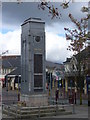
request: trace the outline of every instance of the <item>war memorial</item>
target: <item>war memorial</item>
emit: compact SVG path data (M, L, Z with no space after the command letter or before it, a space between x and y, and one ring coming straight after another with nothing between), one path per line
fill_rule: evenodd
M45 68L46 70L45 63L45 59L46 61L45 54L45 22L43 21L39 18L30 18L26 20L25 20L23 24L21 25L22 29L21 38L21 77L22 80L21 85L21 101L25 101L28 107L29 106L37 106L48 105L48 97L47 95L45 86L46 82L46 77Z

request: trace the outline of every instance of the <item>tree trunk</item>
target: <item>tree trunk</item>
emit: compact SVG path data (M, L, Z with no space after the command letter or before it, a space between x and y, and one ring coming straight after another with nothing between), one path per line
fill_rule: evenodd
M80 87L79 85L80 89L80 105L82 105L82 94L83 89L83 85L82 81L83 83L81 76L82 76L81 73L81 63L82 57L81 56L81 52L79 52L78 57L78 68L79 72L78 70L79 83Z

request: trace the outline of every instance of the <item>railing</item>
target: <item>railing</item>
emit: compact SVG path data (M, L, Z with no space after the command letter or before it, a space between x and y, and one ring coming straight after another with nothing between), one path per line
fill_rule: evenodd
M68 104L64 105L66 104L62 105L57 104L55 105L44 106L32 107L26 107L12 106L4 105L3 103L2 108L3 112L5 110L7 110L7 116L11 116L15 118L21 118L25 117L23 118L28 117L40 117L44 116L53 115L54 116L55 114L55 116L60 114L61 116L62 111L64 114L66 111L64 111L67 106L67 110L69 108L70 111L67 111L67 113L70 114L74 114L75 112L75 105L73 104ZM60 112L61 109L61 113Z
M55 100L51 100L50 102L54 105L56 105L63 108L66 107L67 107L71 106L72 108L72 113L75 113L75 104L67 104L63 101L64 102L57 101L57 105Z

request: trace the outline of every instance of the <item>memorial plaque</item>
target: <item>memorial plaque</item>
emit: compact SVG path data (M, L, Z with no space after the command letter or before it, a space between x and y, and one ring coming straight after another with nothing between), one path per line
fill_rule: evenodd
M43 71L43 70L42 67L43 69L42 62L42 55L40 54L34 54L34 73L42 73Z
M43 87L43 80L42 75L34 75L34 87L38 88L36 89Z

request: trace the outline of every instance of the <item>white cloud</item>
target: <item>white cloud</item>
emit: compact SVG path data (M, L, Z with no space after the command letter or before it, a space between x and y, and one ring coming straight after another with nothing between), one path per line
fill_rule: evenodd
M12 32L8 32L5 34L1 34L0 32L0 36L2 36L2 40L0 40L0 50L1 48L0 52L5 52L3 51L9 50L9 53L7 54L20 54L21 44L20 45L21 36L20 38L21 33L20 30L16 30Z
M55 29L58 27L54 27L51 31L51 28L48 27L46 30L46 59L50 61L56 62L60 62L58 63L65 61L67 56L68 57L69 57L71 53L68 50L67 52L67 47L69 43L66 40L64 36L60 36L57 34L62 33L57 31L59 30ZM9 53L7 54L20 54L21 46L21 33L20 29L18 30L16 30L11 32L7 32L6 34L1 34L0 32L0 36L2 35L2 40L0 42L0 48L3 50L0 50L0 52L5 52L3 51L9 50Z
M70 43L66 41L65 37L59 36L58 35L53 33L54 32L46 32L46 56L47 60L56 62L60 63L65 61L66 59L66 57L71 57L69 56L73 54L72 53L68 51L67 52L67 48L69 44Z

